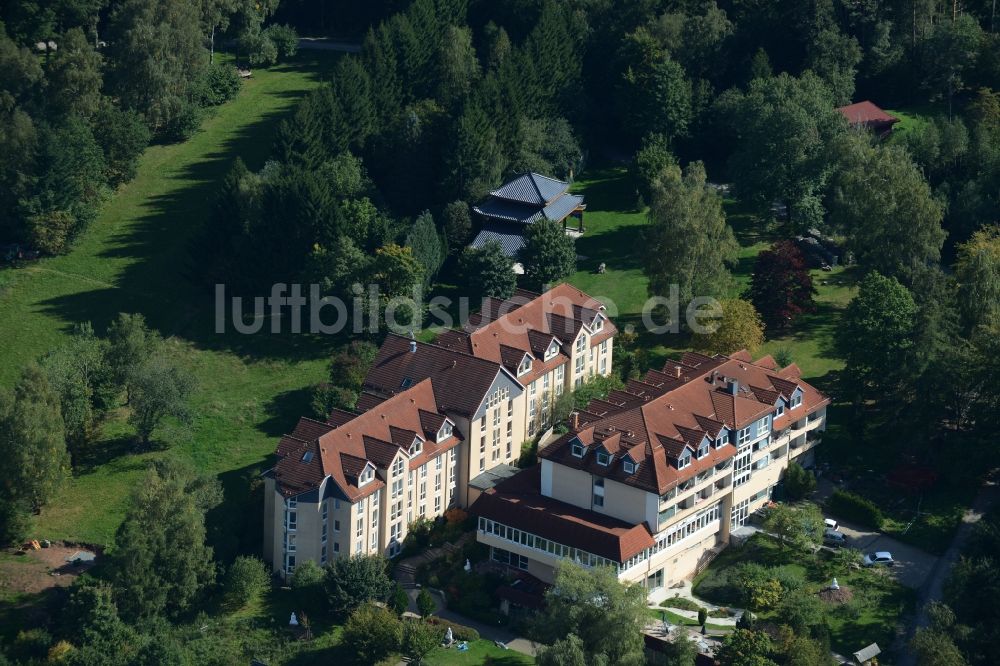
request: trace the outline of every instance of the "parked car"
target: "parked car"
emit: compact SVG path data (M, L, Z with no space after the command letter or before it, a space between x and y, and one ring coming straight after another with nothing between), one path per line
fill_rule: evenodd
M832 530L838 530L839 526L837 520L829 518L825 518L824 523L826 528Z
M875 566L894 566L895 563L890 552L886 551L879 551L865 554L863 561L864 566L868 567Z
M825 545L837 547L846 545L847 541L847 537L841 532L835 529L826 528L824 532L823 537L823 542Z

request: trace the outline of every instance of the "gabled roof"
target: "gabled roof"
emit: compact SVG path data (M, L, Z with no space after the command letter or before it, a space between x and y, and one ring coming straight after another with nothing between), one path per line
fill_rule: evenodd
M370 463L377 469L387 469L399 455L403 455L411 469L458 445L461 440L457 431L440 443L433 439L424 442L421 453L410 458L408 450L414 439L428 425L445 419L430 419L436 410L435 392L431 380L424 380L407 390L385 400L371 409L336 427L328 426L323 432L310 419L301 419L296 431L302 436L313 436L309 441L290 435L282 439L277 452L279 459L272 471L278 488L285 496L293 496L318 488L326 478L331 479L350 501L355 501L385 485L379 477L359 487L359 476Z
M842 115L853 125L890 125L900 121L899 119L886 112L870 101L866 100L835 109Z
M495 190L491 191L491 196L516 202L538 206L546 205L568 190L569 184L561 181L532 172L522 174Z
M687 353L678 361L668 361L662 372L650 371L641 381L631 380L623 390L611 392L605 399L592 401L585 410L580 411L576 430L565 435L539 453L541 458L610 478L659 494L736 454L735 439L720 447L711 447L708 455L680 471L672 464L686 448L697 449L705 437L715 441L723 427L733 431L743 428L774 412L778 394L802 389L804 406L774 419L773 429L780 430L791 420L797 420L828 403L829 399L807 383L797 379L798 368L793 366L776 372L771 361L762 366L753 363L749 354L742 350L731 355L711 357L696 353ZM600 466L592 455L579 458L572 455L568 442L577 437L591 451L602 445L616 455L626 452L641 464L636 475L626 475L619 465Z
M471 248L479 248L492 241L497 242L506 255L513 259L517 257L521 250L525 245L525 240L522 234L523 229L517 225L491 222L484 225L481 230L470 244Z
M363 384L365 391L388 397L399 393L403 384L408 382L412 385L429 378L433 379L434 393L438 401L431 411L447 412L452 411L465 415L473 415L486 396L501 368L499 354L496 359L484 359L444 346L416 342L416 351L410 352L411 339L391 333L386 337Z

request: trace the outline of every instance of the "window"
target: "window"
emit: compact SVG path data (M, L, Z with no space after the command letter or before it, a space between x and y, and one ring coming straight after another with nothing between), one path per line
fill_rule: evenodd
M602 355L607 353L607 352L609 345L609 341L605 340L600 343L600 352Z
M559 346L556 340L553 340L550 344L545 353L544 358L546 361L552 358L557 354L559 350Z
M575 371L578 375L583 372L585 360L585 357L581 355L577 357L575 364Z
M286 511L286 529L289 531L295 531L297 528L297 511Z
M584 445L578 440L574 440L571 445L571 449L572 455L579 458L583 457L585 449Z
M335 519L334 524L334 530L335 534L340 532L340 521Z
M370 482L374 479L374 467L369 462L359 477L359 481L358 483L359 487L364 485Z
M401 456L396 461L393 467L392 475L402 475L404 471L405 467L405 462Z
M604 497L600 495L595 494L593 498L593 503L595 507L604 507Z
M800 406L802 402L802 397L801 393L797 393L791 397L790 408L794 409Z
M426 478L428 473L427 468L427 464L425 464L420 466L420 478ZM412 476L411 479L412 481Z
M422 442L419 438L415 438L413 443L409 449L409 454L412 456L421 453L422 449Z
M525 374L531 370L532 361L531 356L525 355L519 367L517 372L518 376Z
M600 450L597 454L597 461L599 465L605 466L609 465L611 456L604 450Z
M327 559L327 547L325 544L321 546L321 555L320 560L321 564L325 564Z
M480 458L479 465L479 471L481 472L485 470L485 458Z
M339 553L340 549L339 544L338 542L334 542L333 545L333 549L334 553Z
M547 401L547 396L550 384L550 376L548 373L543 376L543 394Z
M356 543L356 553L360 555L363 551L363 541L359 539Z
M709 452L710 447L708 441L703 441L699 447L697 453L697 458L701 459L707 456Z
M556 370L556 379L555 394L558 396L562 394L564 390L565 374L565 365L560 365Z
M293 573L295 567L296 559L294 555L289 555L287 558L286 572L289 574Z
M288 509L293 509L297 508L297 499L291 498L290 498L286 501L286 505Z
M585 334L581 334L576 342L576 352L581 353L586 349L586 343L587 339Z
M602 357L600 361L600 371L603 375L607 373L607 359L606 357Z
M765 434L769 430L770 426L770 415L769 415L757 422L756 427L756 435L761 436Z
M507 415L508 419L512 418L513 416L513 401L514 400L510 399L507 402Z
M435 468L436 470L440 470L443 468L443 464L445 456L446 455L439 455L435 460Z
M480 421L480 430L481 432L485 432L486 428L486 415L484 414Z
M392 488L391 497L394 499L402 495L403 491L403 479L398 479L392 483Z
M313 458L313 451L307 451L303 454L302 458L302 462L307 464L311 462Z
M680 470L685 468L690 465L691 461L691 454L689 450L685 450L678 459L677 464L677 469Z
M435 513L440 513L441 509L441 500L440 496L436 496L438 497L435 497L434 506L435 504L434 509Z
M746 443L750 440L750 435L751 429L749 426L738 431L737 436L737 445L741 446Z
M727 429L722 429L719 434L716 440L715 444L716 448L720 448L725 445L729 443L729 433Z
M426 499L426 482L421 482L420 486L420 490L419 499L422 500Z
M537 393L537 379L536 381L531 383L530 386L529 392L532 397L534 397Z
M442 482L442 476L441 474L437 474L435 478L435 491L437 492L441 490Z
M363 518L358 518L356 526L356 536L360 537L363 536L364 530L364 522Z
M500 410L496 409L493 413L493 418L492 423L494 427L498 427L501 421L501 417Z
M779 400L776 406L776 416L781 416L784 412L784 402L780 400Z
M599 314L593 323L592 328L593 332L601 331L603 328L603 318Z
M390 521L396 521L402 514L403 502L399 501L391 505ZM373 526L375 521L373 519Z
M626 474L634 474L636 469L636 465L633 461L626 459L623 463L623 469Z
M436 440L440 442L448 438L452 434L453 428L451 422L446 420L442 425L438 432Z
M485 435L482 435L480 439L480 453L481 455L485 455L486 449L486 439Z

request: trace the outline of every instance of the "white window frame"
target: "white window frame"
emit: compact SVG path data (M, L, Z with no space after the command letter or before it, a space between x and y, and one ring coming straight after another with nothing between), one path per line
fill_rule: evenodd
M612 457L606 450L601 449L598 450L596 458L599 465L604 466L610 465Z

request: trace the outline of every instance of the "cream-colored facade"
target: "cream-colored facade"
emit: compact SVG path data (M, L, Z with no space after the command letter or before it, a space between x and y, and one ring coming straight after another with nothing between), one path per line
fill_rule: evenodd
M503 526L502 522L480 518L477 539L502 554L501 561L510 559L509 552L518 557L517 567L547 582L553 582L556 564L565 557L586 564L611 564L617 566L622 580L643 584L652 598L663 597L670 586L693 575L707 564L729 538L731 531L743 525L751 514L769 501L774 486L783 475L790 461L807 462L826 425L826 410L824 406L777 432L770 430L771 417L766 417L767 429L758 431L752 426L756 436L739 445L736 455L686 481L663 496L547 460L542 461L540 494L578 507L611 516L632 524L646 522L656 544L621 564L558 543L554 544L544 537Z
M353 504L327 479L319 489L287 499L280 493L273 478L265 476L264 557L281 576L289 576L297 564L309 559L321 564L341 555L381 553L393 558L400 550L410 524L420 518L435 519L452 507L466 507L469 503L469 482L483 472L503 464L516 465L524 442L529 441L550 426L551 407L556 398L597 374L608 375L612 370L613 338L584 326L573 341L560 347L570 358L524 385L511 374L500 370L477 412L472 417L444 410L462 439L458 446L416 468L409 463L410 455L401 448L389 466L376 468L376 476L385 486ZM595 334L605 339L593 343Z

